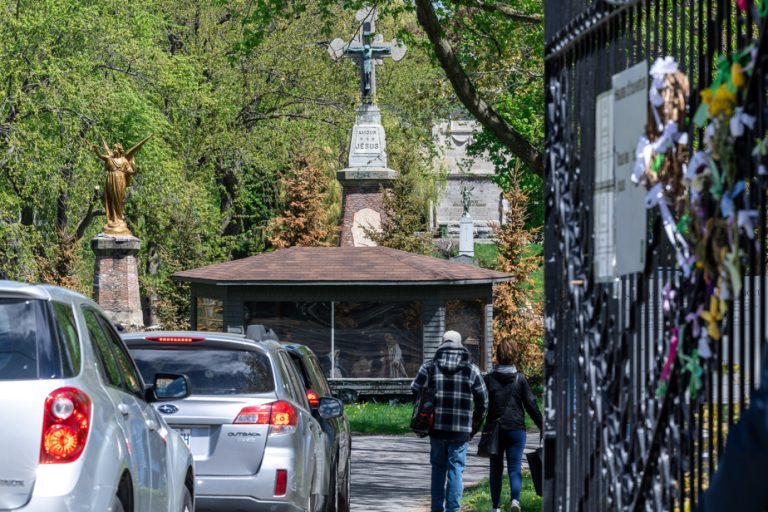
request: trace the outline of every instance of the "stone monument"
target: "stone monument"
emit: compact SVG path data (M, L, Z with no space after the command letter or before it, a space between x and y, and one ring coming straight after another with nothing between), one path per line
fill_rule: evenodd
M471 194L475 187L464 185L461 190L463 212L459 222L460 226L459 247L459 255L451 260L463 263L476 264L474 256L474 225L473 220L469 213L472 199Z
M348 167L338 172L337 177L342 186L342 213L341 246L370 246L376 244L365 235L365 228L378 229L381 225L383 206L381 190L389 187L398 176L397 171L388 168L385 133L381 120L381 114L375 102L376 84L375 73L376 65L383 64L383 59L390 58L395 61L402 59L406 51L405 46L396 41L385 43L381 35L375 35L376 10L364 7L355 16L361 27L350 42L337 38L330 43L329 52L334 59L349 58L360 68L360 91L361 101L353 128L348 157Z
M460 220L463 214L462 186L467 183L471 183L473 188L472 198L469 211L478 239L489 241L494 237L493 225L504 223L505 205L501 188L492 181L496 169L487 154L469 158L466 148L472 143L474 135L480 128L477 122L468 118L468 114L458 111L447 120L437 124L433 129L433 135L439 155L435 160L435 167L442 167L446 174L446 187L442 196L434 205L430 214L430 228L441 233L443 237L454 239L460 235Z
M136 171L133 169L135 155L152 134L124 153L121 143L115 144L111 151L105 142L102 148L92 145L97 155L104 163L106 174L106 184L104 194L104 202L107 221L101 233L91 240L91 246L95 256L95 262L93 288L93 298L105 311L113 322L138 329L144 325L139 291L137 255L140 248L140 240L132 235L124 219L124 208L127 190Z

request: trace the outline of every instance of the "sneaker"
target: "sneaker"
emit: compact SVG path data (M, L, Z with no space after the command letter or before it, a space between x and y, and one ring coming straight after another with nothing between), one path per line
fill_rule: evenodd
M520 504L519 504L518 500L512 500L510 510L512 512L521 512Z
M493 507L492 512L501 512L501 509L499 508L494 508Z

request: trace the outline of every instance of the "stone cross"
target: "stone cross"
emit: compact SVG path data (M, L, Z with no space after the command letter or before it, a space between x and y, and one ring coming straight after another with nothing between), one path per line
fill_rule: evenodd
M383 58L390 58L394 61L400 61L406 53L406 47L395 39L391 42L383 42L383 36L375 34L375 23L377 16L375 8L363 8L357 12L356 19L360 26L352 41L346 42L338 37L329 44L329 52L334 60L345 57L350 59L360 68L361 92L361 100L363 104L373 104L376 92L375 66L383 63Z

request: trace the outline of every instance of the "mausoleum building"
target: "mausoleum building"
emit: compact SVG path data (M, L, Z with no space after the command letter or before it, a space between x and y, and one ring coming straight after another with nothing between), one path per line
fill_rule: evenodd
M221 331L245 329L249 324L263 324L275 330L280 339L306 344L319 356L327 376L348 387L368 389L389 380L389 393L409 384L424 359L432 357L445 330L452 329L461 333L475 363L483 369L490 368L492 342L493 284L509 280L508 274L383 247L295 247L173 274L175 280L191 283L191 328L200 330Z

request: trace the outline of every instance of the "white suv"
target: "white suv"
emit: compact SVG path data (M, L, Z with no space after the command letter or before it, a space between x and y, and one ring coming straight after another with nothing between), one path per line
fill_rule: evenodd
M148 403L164 398L178 398L190 394L186 376L172 374L158 375L154 387L147 388L120 338L97 305L81 295L59 288L0 281L0 464L0 510L57 512L62 511L176 512L193 510L194 482L193 459L184 442Z

